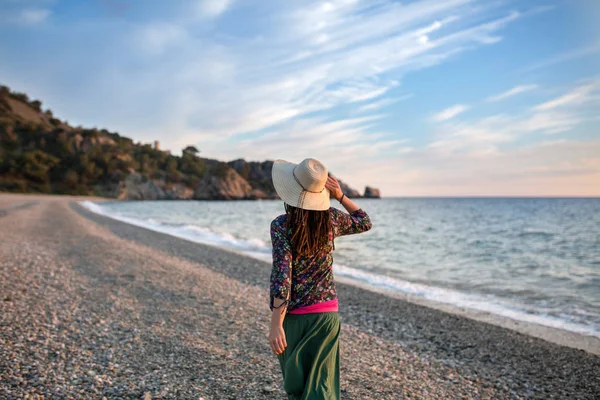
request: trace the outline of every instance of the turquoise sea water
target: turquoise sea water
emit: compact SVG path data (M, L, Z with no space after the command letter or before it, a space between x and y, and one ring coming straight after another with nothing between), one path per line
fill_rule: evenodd
M334 260L335 273L371 285L409 293L431 300L493 313L511 318L569 330L600 337L600 199L503 199L499 198L439 199L386 198L377 200L360 199L356 202L368 212L373 222L373 229L366 233L337 239ZM222 247L271 262L271 251L269 229L270 220L284 212L282 201L149 201L141 202L83 203L90 209L111 217L190 240Z

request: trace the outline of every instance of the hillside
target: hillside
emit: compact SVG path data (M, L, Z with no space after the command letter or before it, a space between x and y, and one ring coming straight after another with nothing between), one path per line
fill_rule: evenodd
M40 100L30 100L27 95L10 91L6 86L0 86L0 191L46 193L78 195L92 195L120 199L144 200L171 199L222 199L269 199L277 197L271 182L271 170L273 161L251 162L239 159L228 162L200 157L199 152L194 146L188 146L180 157L161 150L157 141L154 145L136 143L131 139L109 131L71 126L55 117L50 110L43 111ZM347 197L361 197L359 192L340 182ZM365 191L365 197L379 197L379 190L367 187Z

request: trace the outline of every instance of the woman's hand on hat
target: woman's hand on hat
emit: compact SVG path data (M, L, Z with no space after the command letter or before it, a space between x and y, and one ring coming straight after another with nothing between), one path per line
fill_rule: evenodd
M329 191L330 193L330 197L332 197L339 201L343 193L343 192L336 178L332 176L328 176L325 186Z

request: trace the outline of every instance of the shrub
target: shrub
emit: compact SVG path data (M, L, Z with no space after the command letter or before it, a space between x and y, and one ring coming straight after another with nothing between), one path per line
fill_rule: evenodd
M79 176L76 172L72 170L68 170L64 175L63 179L63 183L69 188L73 189L77 187L79 180Z
M0 179L0 191L3 191L17 193L24 193L28 191L28 185L26 180L22 179L15 180L11 179L5 179L7 180Z
M28 104L35 110L39 112L42 112L42 105L41 101L37 100L33 101Z
M25 103L29 103L29 99L27 95L23 93L16 92L12 92L14 93L11 93L11 97L15 99Z
M214 167L213 167L212 171L215 175L216 176L221 179L225 179L230 168L225 162L220 162Z

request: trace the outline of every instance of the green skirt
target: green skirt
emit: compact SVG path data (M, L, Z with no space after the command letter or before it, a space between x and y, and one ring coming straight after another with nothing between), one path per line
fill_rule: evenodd
M286 335L287 346L284 352L278 356L284 379L284 388L288 395L288 399L314 400L340 399L339 346L340 323L337 312L306 314L287 314L282 325Z

